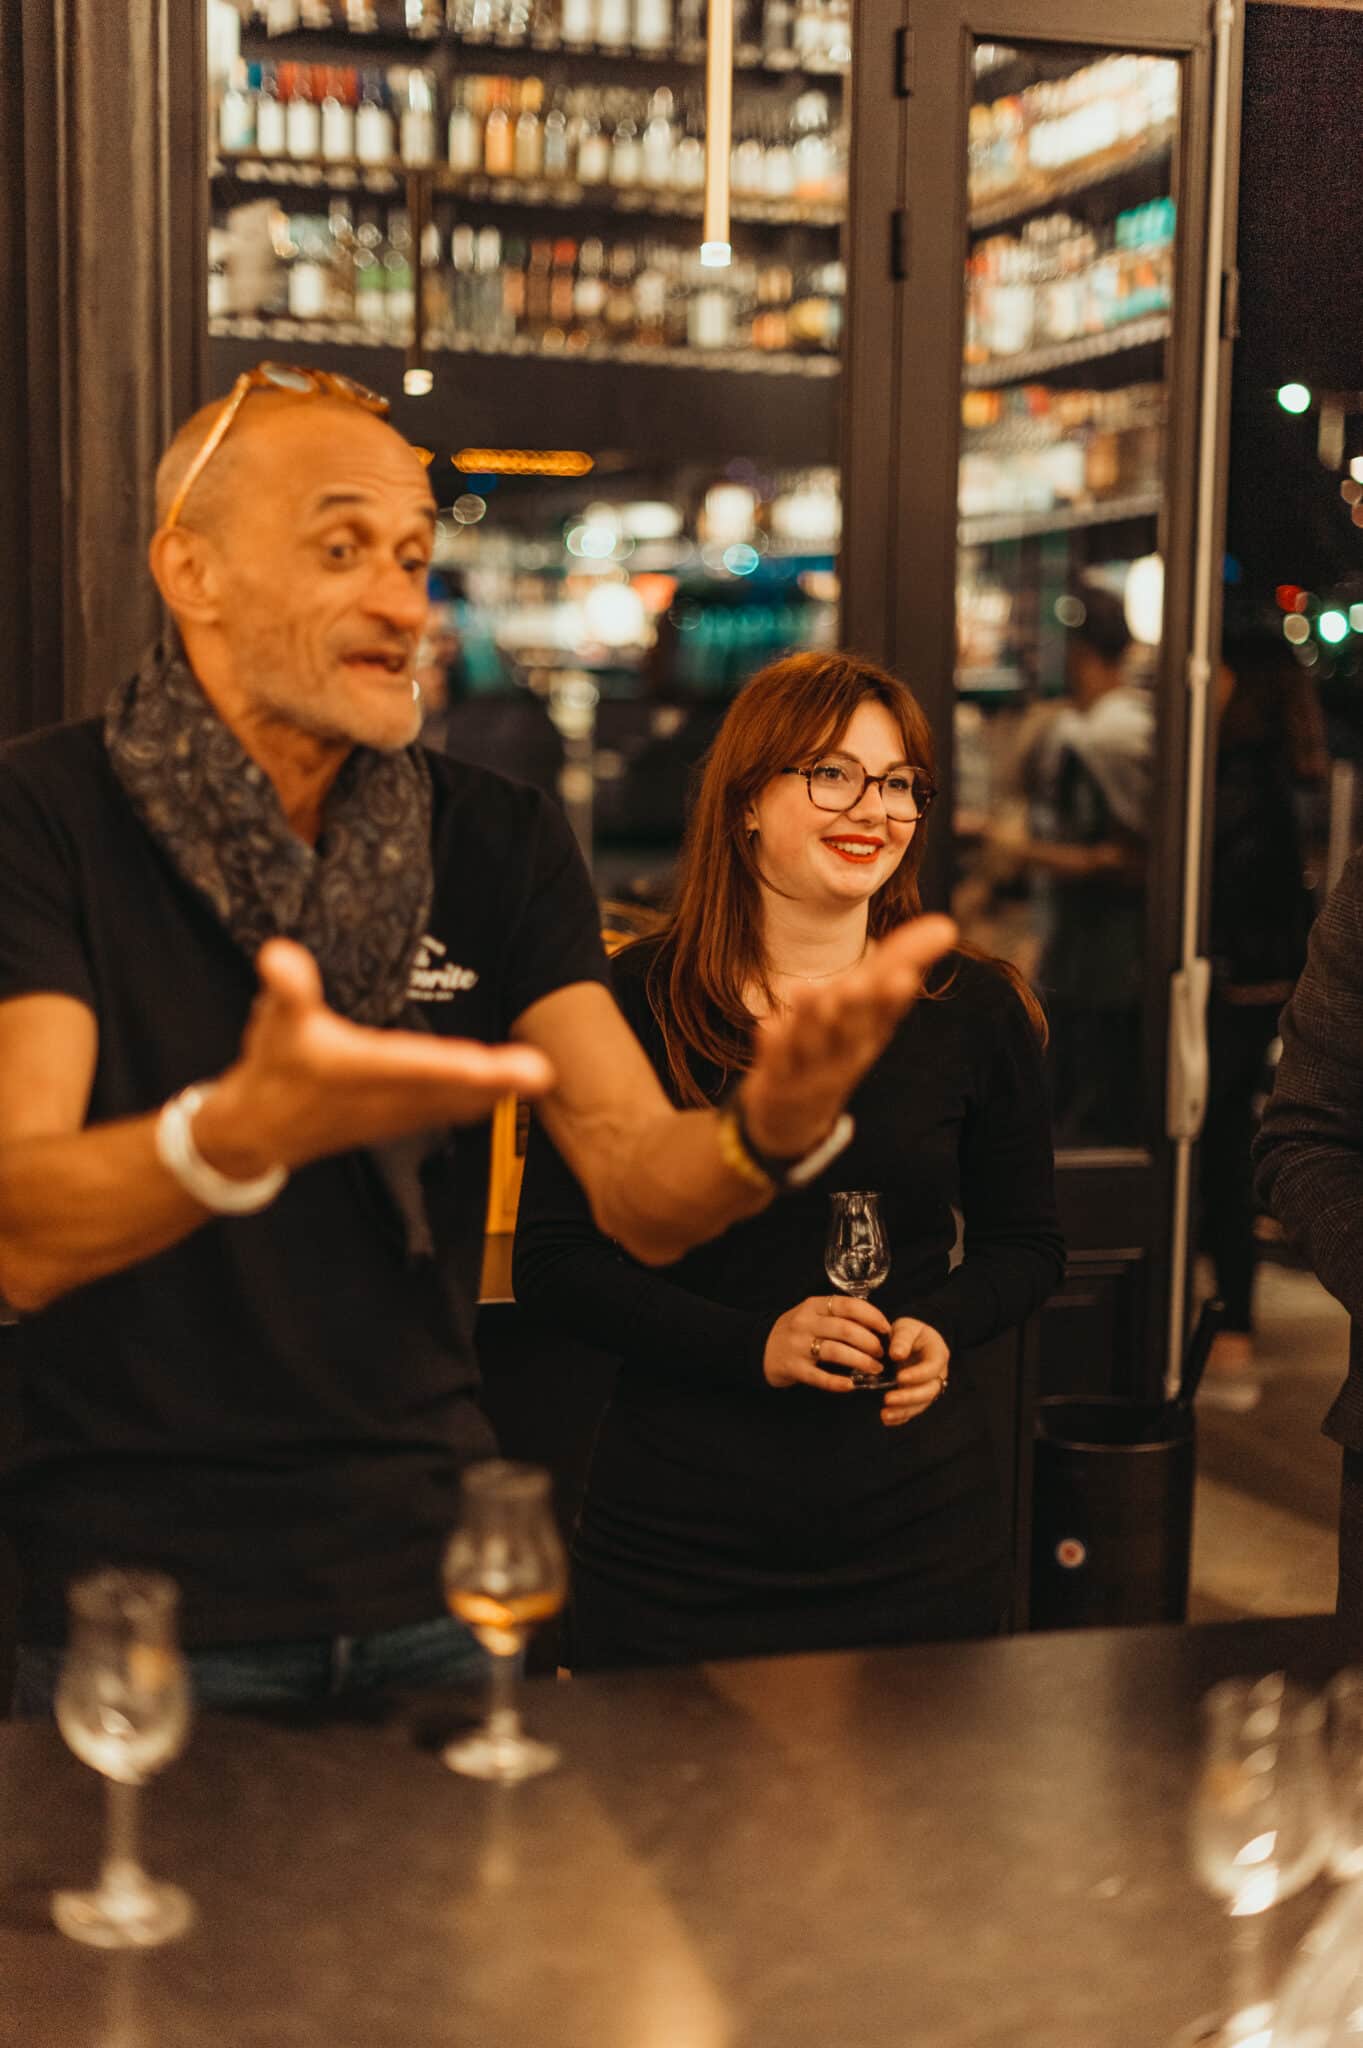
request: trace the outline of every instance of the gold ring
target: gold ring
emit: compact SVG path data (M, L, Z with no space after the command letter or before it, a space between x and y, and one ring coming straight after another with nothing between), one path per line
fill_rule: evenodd
M810 1348L810 1356L812 1361L817 1364L820 1362L821 1346L821 1340L816 1337L811 1341Z
M830 1298L827 1305L827 1312L831 1318L837 1316L837 1304L836 1299Z
M946 1390L948 1383L948 1379L945 1375L939 1377L938 1382L939 1395Z

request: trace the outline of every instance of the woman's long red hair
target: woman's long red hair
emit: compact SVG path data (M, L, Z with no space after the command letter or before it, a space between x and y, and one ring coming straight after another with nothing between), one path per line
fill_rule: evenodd
M771 996L764 944L759 860L744 819L750 802L782 770L811 761L841 737L858 705L868 699L884 705L903 734L904 758L935 782L935 752L930 726L913 693L896 676L852 654L807 652L790 655L761 669L739 693L709 751L676 869L672 909L661 929L662 942L647 975L648 998L666 1044L670 1075L679 1100L699 1106L709 1100L693 1075L695 1057L729 1073L747 1067L756 1020L744 996L753 987ZM875 940L922 912L918 880L925 848L925 820L920 822L900 864L869 904L868 933ZM1041 1036L1046 1032L1040 1004L1017 971L1001 960L997 965L1013 984ZM949 982L931 992L944 995Z

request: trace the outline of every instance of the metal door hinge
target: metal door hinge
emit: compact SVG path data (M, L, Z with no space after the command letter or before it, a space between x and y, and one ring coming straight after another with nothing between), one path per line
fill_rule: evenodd
M1240 273L1236 266L1223 271L1221 283L1221 300L1220 333L1222 340L1231 341L1238 339L1240 335L1239 315L1240 293Z
M904 98L912 97L916 88L916 34L912 27L902 26L895 31L895 89L897 96Z
M891 215L891 277L897 281L905 281L909 278L911 257L910 216L908 208L896 208Z

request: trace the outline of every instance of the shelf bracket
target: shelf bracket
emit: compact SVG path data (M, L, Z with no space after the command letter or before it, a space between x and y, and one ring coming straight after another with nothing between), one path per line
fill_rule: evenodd
M902 26L895 30L895 64L894 71L896 95L901 98L912 98L916 88L916 32L911 26Z

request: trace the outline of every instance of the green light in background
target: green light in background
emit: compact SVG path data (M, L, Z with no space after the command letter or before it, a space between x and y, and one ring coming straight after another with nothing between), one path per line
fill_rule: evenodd
M1289 382L1279 387L1276 394L1277 401L1282 408L1292 414L1301 414L1309 410L1312 402L1312 395L1308 387L1298 382Z
M1341 611L1332 609L1322 612L1317 623L1317 630L1320 638L1330 644L1338 644L1348 636L1350 629L1348 617Z

